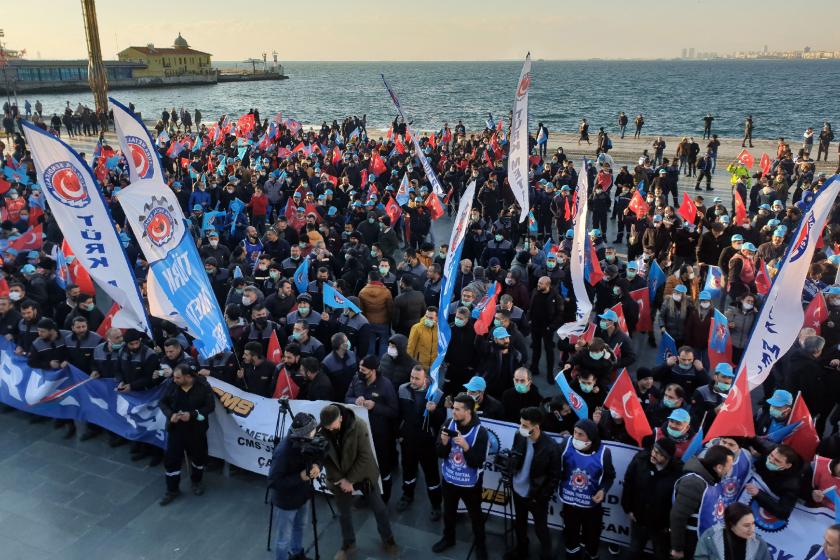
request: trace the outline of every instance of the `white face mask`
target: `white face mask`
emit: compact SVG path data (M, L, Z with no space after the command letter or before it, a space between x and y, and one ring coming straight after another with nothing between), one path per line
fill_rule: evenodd
M524 437L530 437L531 433L531 430L529 430L521 426L519 428L519 433Z
M218 246L219 245L219 241L214 239L209 241L210 246L214 248Z
M18 301L22 299L22 295L20 292L16 291L14 292L10 292L9 295L9 299L13 301Z
M682 299L682 295L677 293L673 294L672 295L672 299L676 302L680 302Z
M247 297L243 297L242 300L242 304L246 306L252 305L253 301L251 298Z
M700 307L703 309L708 309L711 305L711 303L707 301L704 301L700 302Z
M576 438L573 438L572 441L573 447L579 451L582 451L586 449L590 446L591 442L585 442Z
M392 346L389 346L387 350L387 354L392 357L396 358L398 355L398 349Z
M754 305L750 303L743 303L742 306L745 311L748 311L753 309Z

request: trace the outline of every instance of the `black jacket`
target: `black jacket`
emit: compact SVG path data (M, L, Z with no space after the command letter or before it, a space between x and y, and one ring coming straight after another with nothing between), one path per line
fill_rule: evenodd
M643 449L636 454L631 461L625 473L621 503L622 507L626 513L634 515L638 523L644 527L656 530L668 528L674 487L676 481L682 474L682 462L677 459L671 459L663 470L658 470L650 461L651 449Z
M562 471L561 456L561 450L559 444L543 431L533 446L533 456L529 473L530 484L528 498L538 501L547 502L552 498L558 486ZM524 457L528 440L517 431L511 449Z
M776 497L762 490L753 499L764 509L779 519L788 519L796 504L800 488L800 464L795 464L787 469L780 471L771 471L766 467L766 458L760 457L755 462L753 467Z
M271 498L272 504L284 510L295 510L306 504L313 492L313 488L310 482L301 479L301 472L307 468L307 462L302 453L300 447L303 440L287 436L280 441L273 451L268 479L268 485L271 490Z
M167 419L167 431L196 430L206 431L208 427L208 415L214 412L215 404L212 390L209 384L203 377L197 376L190 390L186 392L173 382L169 383L164 392L159 404L161 411ZM169 419L175 412L190 412L190 418L187 422L182 421L172 424Z

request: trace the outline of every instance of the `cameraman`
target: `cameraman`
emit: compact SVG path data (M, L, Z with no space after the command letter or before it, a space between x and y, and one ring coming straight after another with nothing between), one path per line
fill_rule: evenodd
M544 416L540 407L525 407L520 412L520 425L512 446L512 456L518 458L512 480L515 515L514 527L516 536L516 546L505 553L504 560L526 560L529 556L527 531L529 511L533 517L535 532L540 543L540 560L552 559L552 547L547 522L549 503L558 486L562 469L560 447L553 439L540 429Z
M321 471L319 464L310 462L303 452L304 445L316 435L317 423L315 417L302 411L294 417L288 437L283 438L274 449L268 480L277 527L276 556L277 560L301 560L305 559L302 543L303 529L309 514L309 501L313 494L312 480L317 479Z

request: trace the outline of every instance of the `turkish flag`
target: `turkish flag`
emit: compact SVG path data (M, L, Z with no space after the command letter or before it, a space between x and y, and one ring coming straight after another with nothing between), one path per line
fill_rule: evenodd
M22 251L37 250L41 249L43 242L43 228L41 224L36 225L25 232L19 237L9 243L9 247L21 252Z
M738 162L739 161L749 169L752 169L754 162L754 157L747 149L743 149L737 157Z
M5 194L11 187L11 183L1 178L0 179L0 194Z
M9 293L9 286L7 281L5 277L1 278L0 279L0 297L8 297Z
M284 397L291 399L296 399L299 392L299 388L298 386L288 373L284 366L278 373L276 382L272 398L277 399Z
M272 331L266 355L266 359L270 361L275 364L281 363L282 358L283 354L276 331Z
M569 203L569 199L568 197L564 197L564 219L568 221L569 220L570 220L572 216Z
M758 294L765 295L770 291L771 281L766 265L762 259L758 259L757 264L757 270L755 280L756 287Z
M337 166L340 162L342 157L342 153L338 146L337 146L333 148L333 152L331 160L333 165L333 166Z
M68 262L68 268L72 283L79 286L81 292L88 295L96 295L95 289L91 277L78 258L74 258L72 262ZM66 240L63 240L61 250L67 259L71 256L75 256L72 250Z
M788 422L789 425L801 422L799 426L784 442L791 446L803 460L806 463L811 462L816 452L820 439L815 428L815 425L808 408L800 392L794 403Z
M402 211L399 205L393 198L389 198L389 199L385 206L385 210L390 220L392 226L394 226L401 215Z
M697 208L695 203L691 199L688 194L684 192L683 195L683 200L678 210L679 213L687 223L694 224L697 213Z
M387 168L381 157L377 151L372 152L371 160L369 166L369 171L375 175L379 176L383 174L387 171Z
M111 328L112 324L112 320L115 314L120 311L120 307L117 303L113 303L110 309L106 315L105 315L104 319L96 331L99 336L104 337L106 336L106 332Z
M629 335L629 334L623 310L623 307L621 303L619 303L614 306L610 309L617 314L618 318L618 326L621 331Z
M763 153L760 159L760 163L759 164L762 170L762 175L767 175L771 172L772 163L770 158L768 154Z
M649 287L644 287L630 292L630 295L639 307L639 315L636 326L636 331L643 333L649 332L652 328L652 321L649 297Z
M436 194L432 193L431 192L424 203L424 204L429 210L432 220L434 221L440 218L444 214L444 210Z
M744 203L739 192L736 189L733 194L734 203L735 209L735 225L741 225L749 221L747 214L746 208Z
M635 213L638 219L641 220L648 214L650 208L648 204L638 191L635 191L628 205L628 208Z
M716 437L754 437L755 433L751 400L748 385L746 367L738 375L703 441L704 443Z
M574 345L579 339L584 341L587 345L591 342L594 337L595 331L595 323L589 323L588 327L581 336L570 335L569 340L570 344Z
M483 336L489 332L489 327L493 322L497 305L497 301L501 294L501 288L497 281L494 292L494 293L487 302L474 324L474 332L479 335Z
M803 327L811 327L815 329L816 335L820 335L821 329L821 324L828 320L829 314L825 299L822 292L818 292L806 308L803 323Z
M619 414L623 420L627 433L641 445L644 438L652 434L651 428L626 368L624 368L610 390L604 402L604 407Z

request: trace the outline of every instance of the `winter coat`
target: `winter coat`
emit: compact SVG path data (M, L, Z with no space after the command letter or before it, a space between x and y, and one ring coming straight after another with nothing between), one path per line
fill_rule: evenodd
M673 492L676 481L682 474L682 462L677 459L671 459L663 470L658 470L650 461L651 449L643 449L636 454L631 461L625 473L621 503L622 507L627 514L632 513L639 524L647 528L655 530L667 529L669 525L669 517L671 509Z
M746 542L746 549L744 558L732 559L725 555L725 546L724 542L726 529L724 525L717 525L710 528L700 537L694 556L694 560L771 560L767 543L757 534L751 539Z
M379 471L373 450L370 443L370 437L367 425L357 419L353 411L341 405L337 405L341 409L342 424L338 434L328 436L329 445L324 463L328 483L337 486L338 481L343 478L355 485L366 483L373 485L377 483L379 476ZM342 491L336 488L335 492Z
M407 353L410 357L427 368L431 367L432 362L436 359L438 350L437 344L438 332L438 328L436 322L431 328L424 326L425 317L422 317L411 329L408 341Z
M373 282L367 284L359 293L359 297L361 305L362 313L371 324L379 324L390 325L392 317L394 313L394 303L392 294L385 285L380 282Z
M396 347L398 353L395 358L386 353L381 359L378 373L387 378L397 387L408 381L410 377L411 370L417 362L407 354L408 338L401 334L395 334L390 337L388 342Z

